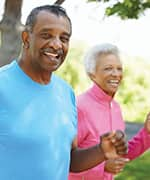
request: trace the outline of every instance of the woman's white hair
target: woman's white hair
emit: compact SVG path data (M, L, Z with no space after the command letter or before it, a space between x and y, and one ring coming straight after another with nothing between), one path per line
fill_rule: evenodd
M113 54L117 56L119 56L119 49L115 45L107 43L102 44L96 45L89 49L85 55L84 60L84 62L85 70L88 75L93 73L95 72L98 58L96 57L100 57L102 55Z

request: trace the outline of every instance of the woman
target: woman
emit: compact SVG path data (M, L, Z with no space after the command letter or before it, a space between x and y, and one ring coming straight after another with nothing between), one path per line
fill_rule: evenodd
M125 130L125 124L123 121L121 110L119 104L113 99L116 93L121 82L123 75L123 68L122 63L119 56L119 52L117 47L111 44L103 44L95 46L89 50L85 57L85 69L88 75L93 82L93 86L85 92L78 96L77 100L78 114L78 146L81 148L85 148L96 144L99 140L99 136L105 132L119 129L121 130ZM125 158L121 157L120 158L108 160L101 164L85 172L76 174L70 173L69 180L113 180L113 174L116 174L123 170L123 168L127 162ZM150 147L150 115L149 113L145 122L145 127L141 129L138 133L133 139L128 142L129 149L128 153L127 158L132 159L137 157Z

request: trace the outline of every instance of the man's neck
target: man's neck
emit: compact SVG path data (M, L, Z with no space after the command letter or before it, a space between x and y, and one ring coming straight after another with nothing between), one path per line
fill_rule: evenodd
M49 83L50 83L52 73L47 71L41 71L36 68L32 68L34 67L29 62L22 59L20 59L18 65L19 63L20 68L34 81L41 84L45 84L45 85Z

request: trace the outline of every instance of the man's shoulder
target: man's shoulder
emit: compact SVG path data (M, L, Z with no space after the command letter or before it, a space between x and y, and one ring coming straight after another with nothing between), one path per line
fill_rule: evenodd
M4 75L4 74L8 74L13 66L14 66L14 61L9 64L5 65L1 67L0 68L0 77Z
M66 102L69 98L69 102L71 99L71 103L72 101L74 105L75 101L75 94L73 89L70 84L56 75L53 75L52 82L54 89L55 91L56 89L56 93L62 95L62 96Z
M66 81L55 74L54 76L53 74L53 82L54 80L56 84L57 82L57 85L61 86L67 89L70 89L72 92L73 90L70 84Z

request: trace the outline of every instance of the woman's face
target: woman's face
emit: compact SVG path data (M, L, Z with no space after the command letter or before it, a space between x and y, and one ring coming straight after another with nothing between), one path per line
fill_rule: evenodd
M96 67L95 73L91 74L91 78L99 87L103 89L104 92L113 97L117 90L119 86L123 76L123 69L122 64L118 56L117 56L113 54L104 54L97 57L98 58L96 62L97 62Z

